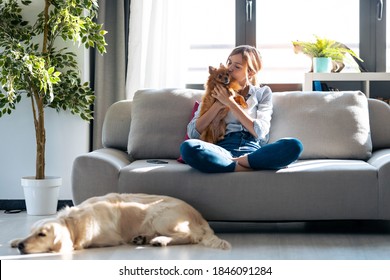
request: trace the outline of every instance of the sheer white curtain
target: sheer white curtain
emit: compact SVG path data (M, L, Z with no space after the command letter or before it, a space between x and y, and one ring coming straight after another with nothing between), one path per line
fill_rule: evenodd
M189 46L186 33L183 27L184 13L182 13L183 5L183 0L132 0L130 9L129 44L128 67L127 73L126 88L127 98L132 99L134 94L138 89L147 88L179 87L184 88L186 79L187 68L187 61Z

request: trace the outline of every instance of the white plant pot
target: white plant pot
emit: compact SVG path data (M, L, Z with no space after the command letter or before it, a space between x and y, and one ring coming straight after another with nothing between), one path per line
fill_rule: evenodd
M62 177L46 177L46 179L38 180L32 176L30 177L23 177L21 180L21 184L23 188L24 192L25 199L27 212L28 215L52 215L56 213L57 209L59 193L59 189L62 184Z

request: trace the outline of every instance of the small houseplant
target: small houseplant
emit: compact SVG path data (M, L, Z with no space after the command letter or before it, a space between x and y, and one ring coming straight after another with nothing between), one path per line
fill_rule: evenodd
M76 55L65 47L59 49L56 45L57 41L72 41L83 45L87 48L94 47L102 54L106 51L105 46L104 31L101 25L92 20L97 16L98 6L96 0L42 0L42 11L37 16L36 22L32 25L22 18L22 6L26 7L32 2L27 0L0 0L0 113L0 117L12 113L23 98L31 98L32 112L32 123L35 127L36 149L36 173L34 179L38 181L47 179L45 172L45 146L46 142L45 119L45 108L52 108L58 111L67 110L87 121L92 119L91 106L94 100L94 95L88 83L81 83L80 72L76 59Z
M331 72L332 66L332 60L336 65L335 72L340 72L344 66L343 61L346 55L349 54L358 60L363 61L353 51L344 45L339 42L325 38L315 36L316 40L314 42L300 41L292 41L296 53L300 51L313 59L313 68L314 72L325 72L327 71L316 71L315 66L316 62L322 61L329 64L327 67L329 71L328 72Z

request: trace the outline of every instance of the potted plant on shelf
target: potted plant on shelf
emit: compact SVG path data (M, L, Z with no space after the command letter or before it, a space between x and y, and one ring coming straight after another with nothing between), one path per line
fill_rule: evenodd
M67 110L74 114L79 115L83 120L90 121L92 117L91 106L94 100L94 95L88 83L81 83L80 72L76 59L76 55L65 47L59 48L55 43L60 40L78 42L87 48L94 47L102 54L106 52L104 35L106 34L101 25L92 20L97 16L98 6L96 0L71 1L63 0L42 0L42 11L37 16L36 22L32 25L22 18L22 4L25 8L33 1L23 0L0 0L0 117L10 114L16 109L16 105L24 98L31 98L32 112L32 123L35 128L36 150L36 175L22 178L28 214L35 215L53 214L57 211L58 195L58 187L53 186L61 182L61 178L45 176L45 146L46 142L45 119L45 108L52 108L58 111ZM29 195L33 195L33 201L29 201ZM50 196L54 197L53 202L48 201ZM38 203L35 207L33 203ZM43 197L39 198L40 193Z
M307 55L312 58L312 67L311 72L340 72L344 67L343 61L346 55L349 54L353 57L355 61L364 61L356 55L353 51L346 46L339 42L325 38L321 38L315 35L316 40L314 42L300 41L292 41L295 53L301 52Z

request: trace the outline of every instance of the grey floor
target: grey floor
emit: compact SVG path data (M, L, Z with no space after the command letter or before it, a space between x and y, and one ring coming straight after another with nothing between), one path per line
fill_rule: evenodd
M16 249L10 248L8 242L12 239L26 236L32 223L45 217L39 216L29 216L25 212L13 214L6 214L1 211L0 216L0 259L22 259L111 260L205 260L211 259L218 260L241 260L245 259L252 260L390 260L390 222L378 221L365 222L361 221L318 222L261 223L255 224L241 223L229 224L215 223L211 224L218 236L227 240L232 244L232 249L228 251L207 248L197 245L174 246L163 248L154 247L124 246L89 249L68 254L52 254L20 255Z

